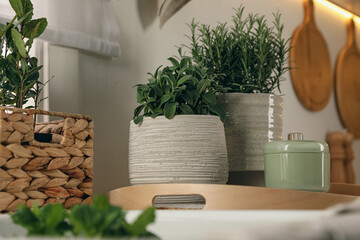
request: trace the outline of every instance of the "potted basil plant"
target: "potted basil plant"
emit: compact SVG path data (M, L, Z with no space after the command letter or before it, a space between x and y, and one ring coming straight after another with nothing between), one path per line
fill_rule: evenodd
M170 57L171 66L159 67L150 77L147 84L137 84L137 101L140 105L134 110L134 118L130 125L129 158L130 184L165 183L226 183L228 178L228 164L223 121L226 114L217 101L216 95L224 90L215 83L214 76L208 73L207 69L193 64L191 58L182 55L179 48L180 56L178 60Z
M230 176L239 172L244 175L246 171L259 171L263 175L264 165L262 148L265 142L282 139L282 123L283 101L282 97L274 94L275 90L280 90L280 84L283 74L289 69L287 65L288 41L282 37L284 26L281 22L281 17L279 13L274 14L273 27L266 21L265 16L250 14L244 18L244 7L242 6L236 10L232 20L231 28L225 23L220 23L214 27L193 22L189 25L191 33L188 37L191 42L188 46L195 63L205 67L215 76L214 81L228 91L219 97L219 101L228 114L225 123L225 129L230 172Z

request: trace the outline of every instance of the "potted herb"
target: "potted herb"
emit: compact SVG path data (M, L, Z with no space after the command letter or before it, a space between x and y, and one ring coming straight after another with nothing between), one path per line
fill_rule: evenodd
M93 170L93 150L94 124L90 116L55 112L50 112L37 109L41 100L39 96L44 84L39 81L39 73L42 67L38 65L37 58L30 56L30 51L36 38L42 34L47 26L46 18L33 19L33 6L30 0L8 0L16 15L5 25L0 25L0 146L0 212L14 212L19 204L24 204L30 208L36 201L39 206L50 203L61 202L67 208L79 203L91 202ZM64 118L62 120L34 124L34 116L37 114L49 115ZM35 137L35 133L50 134L44 142ZM24 108L30 99L34 99L34 105Z
M227 93L219 96L219 102L225 109L227 113L225 128L230 171L264 171L262 148L264 143L270 140L277 140L282 138L282 107L283 101L281 97L273 94L276 89L280 90L280 82L284 73L288 70L287 66L288 40L283 39L282 34L284 26L281 22L279 13L274 14L273 26L269 26L264 16L250 14L246 17L243 16L244 7L239 7L232 19L232 27L221 23L214 27L203 24L198 24L193 22L189 25L191 32L190 39L191 43L188 47L191 51L194 62L207 68L210 74L215 74L215 82L226 89Z
M159 67L154 74L150 74L149 83L137 85L137 101L140 105L134 110L134 119L131 123L130 128L129 155L129 172L131 184L162 183L182 183L186 182L197 183L226 183L228 176L228 165L223 124L225 113L217 101L216 94L224 90L215 83L213 75L209 74L206 68L194 65L190 57L183 56L179 48L180 59L170 58L171 66Z

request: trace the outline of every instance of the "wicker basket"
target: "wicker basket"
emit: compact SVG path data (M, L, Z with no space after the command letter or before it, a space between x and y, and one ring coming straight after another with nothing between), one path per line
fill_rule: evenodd
M39 206L49 203L63 203L67 209L77 204L91 202L93 177L93 149L94 125L90 116L52 112L30 109L26 110L22 109L0 107L0 212L11 212L17 209L18 204L25 204L30 208L36 201ZM62 120L45 123L38 123L34 129L34 114L39 114L62 117ZM52 141L48 143L36 141L33 133L51 133Z

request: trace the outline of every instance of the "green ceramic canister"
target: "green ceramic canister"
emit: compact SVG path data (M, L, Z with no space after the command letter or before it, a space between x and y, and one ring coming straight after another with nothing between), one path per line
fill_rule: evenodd
M265 177L266 187L273 188L300 190L323 192L328 191L330 186L330 157L328 145L324 142L316 141L309 141L303 140L303 135L300 133L289 133L287 141L277 141L269 142L264 145L264 155Z

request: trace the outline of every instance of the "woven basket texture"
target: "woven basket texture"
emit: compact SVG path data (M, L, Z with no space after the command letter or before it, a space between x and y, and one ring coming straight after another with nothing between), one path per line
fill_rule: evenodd
M38 206L50 203L62 203L66 208L70 208L76 204L85 203L91 203L93 179L93 150L94 124L90 116L85 115L43 111L33 109L29 110L0 107L0 213L16 211L19 204L24 204L30 208L36 201ZM39 114L62 117L62 120L39 123L34 127L34 114ZM51 133L52 142L39 142L34 139L34 133Z

